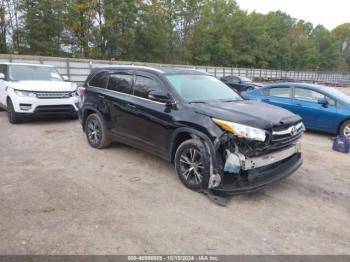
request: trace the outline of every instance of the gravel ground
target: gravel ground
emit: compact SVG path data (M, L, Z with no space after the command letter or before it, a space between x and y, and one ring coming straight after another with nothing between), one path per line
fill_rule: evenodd
M0 254L194 254L350 254L350 166L349 155L333 152L331 136L317 133L306 133L303 140L304 165L296 173L280 183L252 195L234 197L227 207L220 207L201 194L193 192L183 187L170 164L156 157L121 144L115 144L109 149L98 151L88 146L78 121L59 120L51 121L37 121L14 125L8 124L5 111L0 114Z

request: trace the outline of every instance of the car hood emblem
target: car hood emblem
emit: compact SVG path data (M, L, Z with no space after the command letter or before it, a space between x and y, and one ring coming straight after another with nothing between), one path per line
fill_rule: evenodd
M293 126L290 132L290 133L293 137L297 132L297 128L294 126Z

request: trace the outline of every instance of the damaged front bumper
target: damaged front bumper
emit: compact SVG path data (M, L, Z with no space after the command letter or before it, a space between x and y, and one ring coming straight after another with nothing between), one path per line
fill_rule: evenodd
M285 149L268 154L262 155L262 156L250 158L238 153L239 161L240 159L241 170L239 174L225 174L221 182L219 187L209 189L216 195L235 195L255 192L267 186L283 179L295 172L302 164L303 161L301 153L300 142L298 142Z
M291 146L283 150L264 155L257 157L247 158L243 155L242 154L238 154L240 161L242 171L243 170L249 170L258 168L270 165L283 160L297 153L301 153L301 145L299 141L298 143L294 144Z

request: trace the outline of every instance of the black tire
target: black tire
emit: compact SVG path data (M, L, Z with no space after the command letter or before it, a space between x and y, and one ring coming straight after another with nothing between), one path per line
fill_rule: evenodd
M339 130L339 134L342 135L347 136L345 137L350 137L350 120L348 120L344 122L341 126Z
M12 99L8 99L7 101L7 105L8 121L12 124L16 124L21 122L21 118L19 114L15 112L12 101L10 100Z
M209 171L210 165L208 152L202 142L196 139L189 139L191 140L184 141L177 149L174 160L175 166L176 171L182 183L188 188L192 190L199 191L206 188L208 184Z
M85 122L85 130L86 136L88 141L91 146L98 149L102 149L108 147L110 144L110 142L105 122L103 120L98 114L94 113L95 114L90 114L87 118Z

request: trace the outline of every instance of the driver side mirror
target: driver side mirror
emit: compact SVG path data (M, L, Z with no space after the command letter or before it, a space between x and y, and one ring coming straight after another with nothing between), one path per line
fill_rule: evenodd
M0 80L4 80L5 79L5 75L2 73L0 73Z
M158 90L153 90L148 93L148 97L149 99L157 102L164 103L167 105L172 105L176 103L174 101L166 92Z
M328 103L327 99L323 98L318 100L318 104L321 104L323 107L327 108L329 103Z

